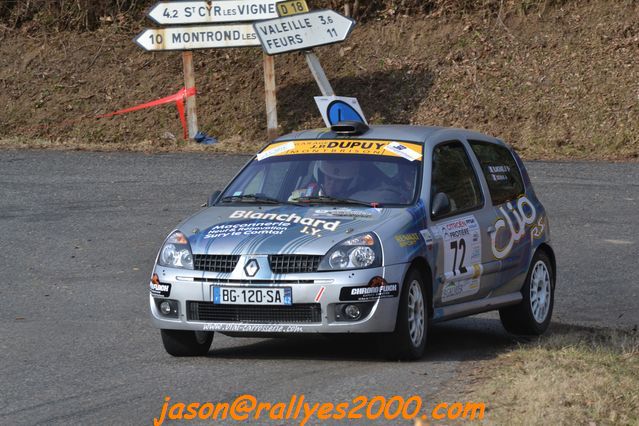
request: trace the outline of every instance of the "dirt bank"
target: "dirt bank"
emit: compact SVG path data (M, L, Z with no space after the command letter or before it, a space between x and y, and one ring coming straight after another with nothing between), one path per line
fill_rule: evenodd
M513 144L525 158L639 159L639 1L576 1L527 13L512 8L495 14L482 11L456 15L391 16L359 25L346 43L316 50L338 94L358 97L371 123L409 123L467 127L494 134ZM111 24L89 33L4 30L0 42L0 134L1 146L35 146L117 150L161 150L190 149L194 144L180 143L181 129L175 108L170 105L110 119L97 119L93 116L169 95L182 86L182 67L180 53L146 53L131 42L140 26ZM200 51L194 53L200 128L223 141L215 148L224 151L251 151L266 140L261 50L252 48ZM276 57L279 118L282 132L323 126L312 97L320 94L301 55L290 54Z

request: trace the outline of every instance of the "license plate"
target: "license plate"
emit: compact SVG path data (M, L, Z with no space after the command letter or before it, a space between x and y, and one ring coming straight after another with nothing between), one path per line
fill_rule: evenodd
M258 305L292 305L292 292L291 288L272 288L220 287L212 286L212 295L213 303L218 304Z

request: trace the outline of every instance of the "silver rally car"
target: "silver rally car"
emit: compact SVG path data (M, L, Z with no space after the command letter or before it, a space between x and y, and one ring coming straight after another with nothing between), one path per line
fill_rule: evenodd
M241 170L224 191L212 193L207 207L184 221L167 237L157 257L150 284L150 307L153 324L160 329L165 350L175 356L206 355L215 331L234 336L273 336L300 333L373 333L385 355L395 359L417 359L424 353L428 327L432 323L497 309L505 329L516 334L540 334L548 328L553 308L556 265L550 242L548 217L534 190L520 157L502 141L482 134L459 129L413 126L370 126L345 121L329 130L297 132L272 141Z

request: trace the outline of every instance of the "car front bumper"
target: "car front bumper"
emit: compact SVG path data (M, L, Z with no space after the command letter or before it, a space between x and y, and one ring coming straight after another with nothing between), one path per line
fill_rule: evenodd
M348 271L273 275L269 280L261 276L259 280L233 279L233 275L173 269L155 266L161 284L171 284L170 294L166 296L151 293L149 299L152 323L156 328L202 331L215 331L237 334L340 333L367 333L390 332L394 331L402 280L409 264L399 264L376 268ZM213 286L252 287L289 287L292 291L292 307L302 311L308 308L313 310L313 315L304 318L288 315L287 306L271 306L239 305L213 305L211 295ZM388 295L381 298L376 297L367 301L340 301L340 293L344 287L367 287L372 279L378 276L384 278L388 284L397 284L396 296ZM197 308L207 312L221 306L238 312L251 313L259 311L259 315L243 315L243 320L208 320L205 315L197 315ZM338 319L339 306L348 303L362 304L365 313L371 310L355 322ZM173 300L177 302L178 311L175 317L167 317L159 311L157 300Z

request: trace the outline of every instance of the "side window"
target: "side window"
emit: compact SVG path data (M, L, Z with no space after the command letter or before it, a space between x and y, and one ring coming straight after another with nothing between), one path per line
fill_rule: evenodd
M509 149L492 143L481 142L477 141L469 141L470 145L480 164L488 185L492 200L494 205L498 205L517 198L520 195L524 193L524 188L521 174L517 165Z
M431 205L435 195L440 192L446 194L450 203L450 212L446 215L452 215L480 208L483 206L483 199L478 181L472 165L463 146L460 142L451 142L438 145L433 152L433 158L431 188Z

